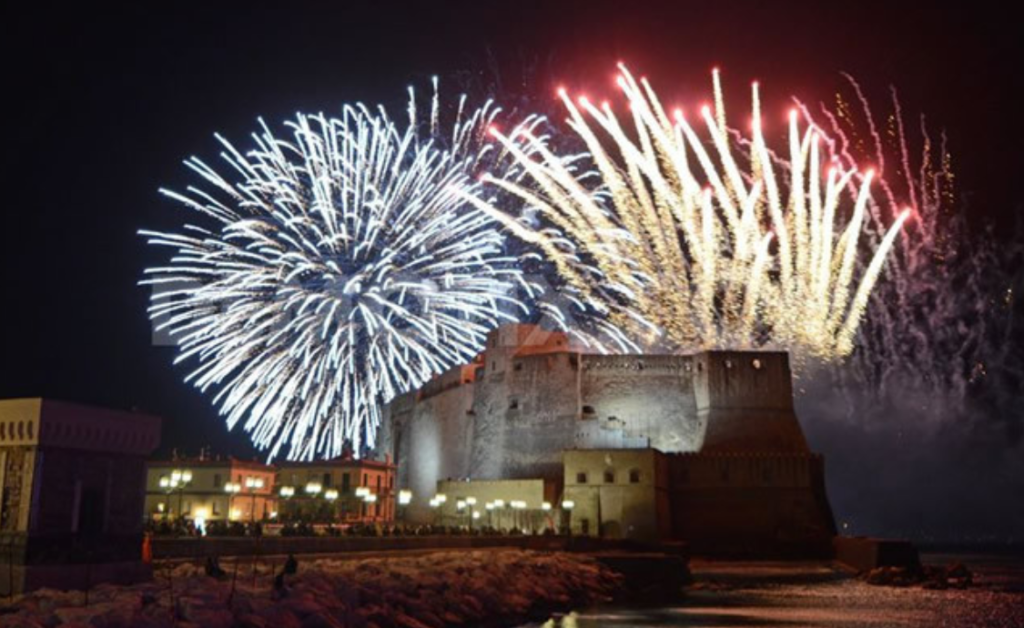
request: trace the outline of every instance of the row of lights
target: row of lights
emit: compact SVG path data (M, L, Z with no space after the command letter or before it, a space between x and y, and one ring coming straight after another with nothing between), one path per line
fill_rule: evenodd
M501 509L507 507L518 510L528 509L528 505L526 501L518 500L512 500L507 502L501 499L497 499L484 505L486 510ZM467 508L475 506L478 502L474 496L469 496L456 502L456 510L461 511ZM428 502L431 508L436 508L447 502L447 496L444 494L438 494ZM560 503L563 510L572 510L576 504L571 500L565 500ZM543 501L540 508L545 511L549 511L553 508L551 502ZM409 493L409 498L411 501L411 493Z
M255 491L264 488L265 484L263 478L249 476L245 479L245 488L250 491ZM241 492L242 486L240 483L233 482L229 482L224 485L224 491L232 495Z
M327 489L325 492L321 483L317 482L308 482L305 487L306 494L315 498L322 492L325 499L332 501L338 499L340 493L335 489ZM355 496L368 503L373 503L377 501L378 496L372 493L368 487L358 487L355 492ZM295 488L291 486L282 486L279 491L279 495L287 500L295 495ZM407 491L400 491L399 497L400 503L403 498L403 492L408 494L408 500L411 500L411 493Z
M171 472L170 476L160 476L159 483L160 488L168 489L176 489L192 482L192 471L187 469L183 470L176 469Z

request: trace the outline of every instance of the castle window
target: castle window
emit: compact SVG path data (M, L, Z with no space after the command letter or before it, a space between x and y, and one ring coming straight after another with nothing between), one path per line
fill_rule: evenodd
M613 470L604 470L604 482L607 484L613 484L615 481L615 475Z
M586 484L587 482L587 474L584 472L578 472L576 475L576 479L577 483L582 484Z
M762 367L762 362L758 359L753 359L752 361L752 365L755 370L760 370Z
M593 406L588 405L584 405L582 408L582 413L586 415L589 414L595 414L595 410Z
M519 405L518 403L518 399L514 398L512 398L509 403L509 409L518 409Z
M641 371L644 370L645 367L643 362L642 361L638 361L636 364L636 368Z
M517 371L521 371L523 367L522 363L520 362L515 362L514 365L514 370Z
M637 469L632 469L629 473L629 479L630 483L634 484L638 484L640 481L640 471Z

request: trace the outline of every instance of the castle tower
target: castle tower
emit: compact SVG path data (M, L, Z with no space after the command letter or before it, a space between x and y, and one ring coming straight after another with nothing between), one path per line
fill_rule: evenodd
M794 410L791 377L787 353L783 352L708 351L695 355L694 389L698 418L707 427L701 452L736 452L809 453L808 446Z

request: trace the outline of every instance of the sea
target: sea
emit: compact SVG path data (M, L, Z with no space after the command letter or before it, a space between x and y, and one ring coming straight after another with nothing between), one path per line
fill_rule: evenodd
M650 606L606 606L582 609L522 628L715 627L771 627L867 628L913 626L1024 628L1024 550L1011 550L959 552L921 552L922 564L931 565L965 564L973 573L973 585L965 589L930 590L918 586L898 587L871 585L826 563L691 561L694 583L677 602Z

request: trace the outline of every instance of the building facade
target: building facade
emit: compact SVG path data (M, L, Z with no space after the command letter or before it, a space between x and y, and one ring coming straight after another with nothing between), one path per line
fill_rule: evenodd
M382 461L342 457L337 459L311 462L281 462L276 470L280 512L282 521L305 519L346 524L357 523L386 523L395 521L397 503L396 480L396 468L387 457Z
M201 527L207 522L220 521L252 522L269 520L276 516L277 508L276 475L274 467L253 461L244 461L228 457L223 459L198 458L148 462L147 467L145 512L147 517L156 520L172 520L181 517L192 520Z
M145 476L145 459L159 444L160 421L157 417L38 398L0 400L0 544L8 550L1 553L0 592L25 591L44 586L80 589L85 581L129 581L140 576L144 568L140 563Z
M668 465L666 456L657 450L647 448L643 449L613 449L569 450L564 453L564 499L573 535L594 536L616 539L659 540L672 538Z

